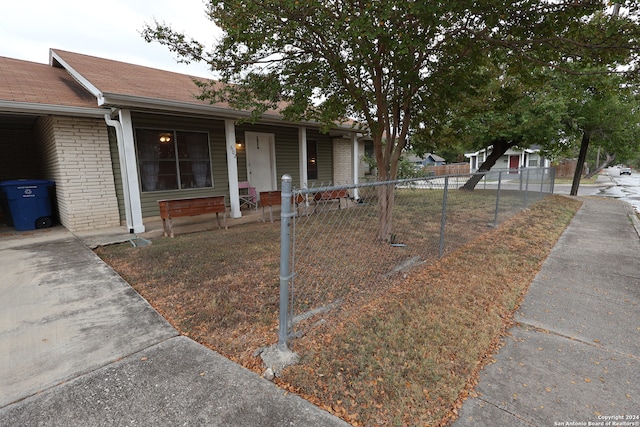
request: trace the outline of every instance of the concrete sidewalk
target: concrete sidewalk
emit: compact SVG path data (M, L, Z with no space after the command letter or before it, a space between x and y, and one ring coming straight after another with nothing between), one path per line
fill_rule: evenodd
M347 424L299 397L285 392L268 381L189 339L182 336L125 282L93 253L84 242L61 227L0 239L0 422L0 426L197 425L226 426L307 426L311 425L342 426ZM91 235L90 241L99 237Z
M640 425L640 291L640 240L634 225L636 221L631 207L626 203L611 199L586 197L582 207L556 245L532 284L516 317L516 323L495 358L496 362L485 367L476 390L477 396L466 401L454 426L499 426Z
M346 426L344 422L185 337L180 335L87 247L108 237L94 233L80 239L58 227L0 240L0 426L152 425L273 426ZM476 396L466 401L454 426L552 426L613 421L640 424L640 420L604 418L640 415L640 241L633 225L633 210L625 203L609 199L585 197L584 204L554 248L530 288L516 318L517 322L492 364L483 369ZM127 240L130 236L123 233L115 239Z

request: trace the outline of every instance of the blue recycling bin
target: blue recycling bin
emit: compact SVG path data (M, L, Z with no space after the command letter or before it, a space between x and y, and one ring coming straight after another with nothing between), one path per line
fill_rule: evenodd
M49 195L50 189L54 186L54 182L49 180L13 180L0 182L0 196L2 204L2 209L8 225L12 226L18 231L24 231L51 227L53 223L52 214L52 208Z

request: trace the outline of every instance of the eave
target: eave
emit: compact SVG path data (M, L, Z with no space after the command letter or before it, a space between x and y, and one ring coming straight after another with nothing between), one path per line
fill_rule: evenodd
M247 119L251 117L251 112L230 109L213 105L199 104L185 102L144 97L111 93L101 93L98 97L98 105L105 107L137 110L173 114L213 118L237 120ZM302 126L316 128L321 126L318 122L304 121L289 121L283 120L281 115L267 113L260 116L259 123L266 123L274 125L280 125L296 127ZM336 126L334 129L339 129L344 132L357 133L357 131L351 127Z
M104 108L97 108L83 107L67 106L22 102L8 101L0 100L0 113L15 113L41 115L56 115L81 117L102 118L108 110Z

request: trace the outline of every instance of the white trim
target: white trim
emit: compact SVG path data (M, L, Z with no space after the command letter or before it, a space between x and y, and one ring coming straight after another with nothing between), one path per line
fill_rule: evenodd
M359 182L359 144L357 136L354 132L351 136L352 144L352 160L353 184L357 185ZM352 190L352 196L354 200L359 200L358 188L357 187Z
M244 111L204 104L197 104L194 92L194 103L172 100L168 100L132 95L103 92L57 54L54 50L50 49L49 65L54 66L54 61L64 68L74 79L94 96L96 97L98 106L106 106L116 108L162 110L169 112L177 112L190 115L195 114L237 119L251 117L251 111ZM321 124L316 122L293 122L285 121L281 115L272 113L262 114L260 123L274 123L283 125L298 126L303 125L320 129ZM353 130L353 125L336 124L333 128Z
M46 114L81 117L103 118L104 114L109 112L109 109L101 108L80 107L43 104L24 102L19 102L0 100L0 114L5 113L25 113L42 115Z
M136 109L162 111L191 115L213 116L222 118L241 119L251 117L251 112L231 109L207 104L198 104L184 101L166 100L139 96L118 94L103 92L98 100L98 105L102 106L121 107ZM270 123L288 126L304 126L318 128L322 127L320 123L306 121L302 122L286 121L280 115L271 113L263 113L260 118L259 123ZM335 129L340 129L337 125Z
M141 233L145 231L145 227L143 222L142 215L140 189L138 179L139 175L138 173L137 160L131 115L130 110L119 110L119 118L122 128L123 144L124 154L126 158L127 178L127 182L123 182L123 185L127 185L130 196L131 208L131 220L134 233Z
M308 188L308 181L307 158L307 137L306 128L302 127L298 129L299 151L299 158L300 180L299 184L301 188Z
M97 87L92 84L77 71L72 67L65 61L52 49L50 49L50 65L54 67L53 60L54 60L60 64L73 78L93 95L98 99L98 105L101 105L100 100L102 97L102 93Z
M228 119L225 122L225 135L227 159L227 167L229 187L231 214L231 218L240 218L242 215L240 208L238 181L238 170L236 144L235 121Z
M105 114L104 116L106 124L115 128L116 134L117 148L120 164L121 177L123 185L123 194L125 210L125 218L127 229L132 233L134 230L131 211L131 202L129 188L130 187L124 183L128 183L127 166L126 167L127 161L125 154L123 143L123 136L122 127L119 121L111 119L110 114Z

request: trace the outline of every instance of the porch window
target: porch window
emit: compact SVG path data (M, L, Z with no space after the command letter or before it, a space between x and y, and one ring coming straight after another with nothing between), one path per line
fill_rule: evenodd
M196 132L165 130L136 129L135 134L142 190L142 192L212 187L211 162L209 148L208 134L203 132Z
M317 141L313 140L307 140L307 180L318 180L318 156Z

